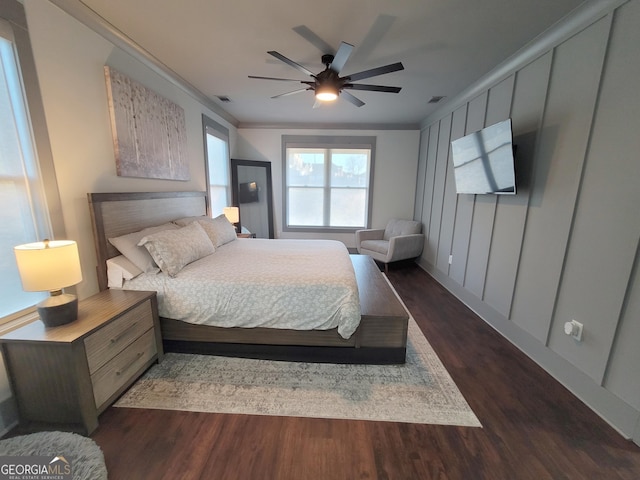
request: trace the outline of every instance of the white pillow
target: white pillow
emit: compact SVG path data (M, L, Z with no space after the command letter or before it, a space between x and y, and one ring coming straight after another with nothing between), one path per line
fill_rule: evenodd
M181 218L173 221L177 226L183 227L198 220L211 220L211 217L205 216L207 215L203 215L201 216L193 216Z
M196 221L202 226L216 248L237 239L237 236L235 228L223 214L215 218L211 219L209 218L205 220L203 219Z
M203 257L215 253L215 248L200 223L194 222L184 227L173 230L168 230L148 235L141 239L138 245L146 248L161 270L174 278L183 267Z
M109 288L120 288L123 286L124 280L129 280L134 278L143 272L123 255L119 255L119 256L108 259L106 263L107 267L108 285Z
M162 231L171 230L176 230L180 227L172 223L168 223L158 226L146 228L139 231L113 238L109 238L109 242L139 269L146 273L159 273L159 268L147 250L139 245L140 240L148 235Z

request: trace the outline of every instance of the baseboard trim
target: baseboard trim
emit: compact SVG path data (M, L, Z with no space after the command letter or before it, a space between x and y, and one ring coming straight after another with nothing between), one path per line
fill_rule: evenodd
M593 379L581 371L565 359L542 344L535 338L498 312L484 303L445 274L421 259L416 263L426 272L461 301L489 325L535 362L604 420L625 438L640 444L640 412L600 385L596 384Z

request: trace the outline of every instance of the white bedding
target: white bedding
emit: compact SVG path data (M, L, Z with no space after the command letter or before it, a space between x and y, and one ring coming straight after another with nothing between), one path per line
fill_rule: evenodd
M144 273L124 282L123 289L158 291L159 316L192 323L226 327L262 327L303 330L338 328L338 333L344 338L350 338L360 322L360 304L354 270L345 246L341 242L325 240L290 240L238 239L216 248L216 252L185 266L174 279L163 273L155 274Z

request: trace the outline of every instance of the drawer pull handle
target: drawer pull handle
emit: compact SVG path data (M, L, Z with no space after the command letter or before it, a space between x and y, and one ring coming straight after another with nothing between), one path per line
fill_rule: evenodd
M143 356L144 352L140 352L138 353L137 353L133 360L132 360L122 368L116 372L116 375L119 376L123 374L125 372L133 365Z
M137 324L137 321L135 321L116 336L110 339L110 341L112 344L116 343L122 339L126 334L129 331Z

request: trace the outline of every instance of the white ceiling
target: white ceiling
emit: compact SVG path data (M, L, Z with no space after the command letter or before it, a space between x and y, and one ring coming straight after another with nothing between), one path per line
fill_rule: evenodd
M379 125L416 126L438 106L427 103L432 96L454 96L521 48L581 4L585 0L326 0L322 1L294 0L75 0L80 1L233 116L240 124ZM343 70L344 75L400 61L406 70L367 79L363 83L403 87L399 94L351 91L367 105L359 108L344 100L313 109L314 97L310 91L275 99L269 97L303 87L297 83L249 79L248 75L266 76L307 80L303 74L267 54L267 50L274 50L314 72L322 71L321 55L326 52L319 48L321 41L336 50L342 40L356 47ZM227 96L232 102L223 104L217 96ZM301 26L307 29L302 35L296 31Z

